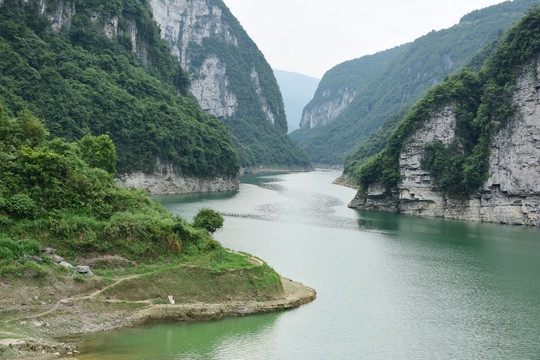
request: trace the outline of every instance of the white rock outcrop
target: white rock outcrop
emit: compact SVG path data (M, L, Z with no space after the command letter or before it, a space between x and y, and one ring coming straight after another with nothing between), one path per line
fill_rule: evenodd
M259 102L265 115L267 120L274 125L275 121L275 116L270 109L264 96L263 97L262 89L259 78L259 75L255 69L256 68L253 68L250 75L252 80L255 87L257 96L258 96Z
M65 2L61 1L53 12L47 12L48 5L48 1L40 0L40 7L42 15L46 15L51 22L53 30L57 31L63 26L70 26L73 18L76 13L75 4L66 4Z
M211 55L205 59L200 69L192 70L198 74L192 77L191 86L191 92L197 98L202 109L206 112L210 113L219 118L230 117L234 115L238 103L235 95L228 90L228 79L226 75L226 65L219 60L216 56Z
M154 18L160 27L162 38L168 41L172 52L179 60L183 68L189 72L191 80L191 91L205 111L219 118L230 117L234 115L238 106L236 95L229 88L229 81L226 73L227 65L216 54L208 53L202 63L195 65L190 58L188 49L191 44L202 45L205 38L217 37L221 40L234 46L238 46L238 40L222 17L222 9L211 4L206 0L151 0L150 4L152 8Z
M131 187L147 190L149 194L156 195L185 193L206 192L215 192L234 191L239 189L239 182L236 178L222 177L203 178L187 176L183 175L179 169L172 165L167 163L159 163L155 172L151 174L147 174L142 172L137 172L121 175L116 184L127 188Z
M424 145L439 140L446 144L453 142L455 135L456 117L451 106L446 107L440 112L433 114L419 130L412 135L402 151L399 162L399 167L403 180L397 187L388 192L379 184L370 185L366 192L359 193L349 205L354 208L402 213L406 214L474 221L540 226L540 82L537 75L540 71L536 61L522 69L517 79L512 100L516 109L509 121L492 139L489 163L489 178L478 192L467 200L458 200L442 195L432 181L429 173L420 166ZM536 71L531 66L537 66Z
M336 118L340 113L344 109L352 102L357 93L354 89L345 87L338 90L337 94L333 94L331 90L324 91L322 95L322 102L311 107L306 107L303 112L300 127L303 128L307 127L312 128L324 126Z

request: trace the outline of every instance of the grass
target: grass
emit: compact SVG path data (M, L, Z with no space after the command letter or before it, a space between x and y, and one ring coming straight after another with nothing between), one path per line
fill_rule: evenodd
M113 299L133 301L151 300L156 304L168 304L168 295L172 295L177 303L192 303L201 301L211 303L240 299L275 298L283 293L279 276L273 269L266 265L256 266L249 262L248 257L228 252L222 249L218 249L200 256L194 257L185 256L180 259L163 264L146 265L141 276L126 280L103 292L99 297L103 299L109 298Z

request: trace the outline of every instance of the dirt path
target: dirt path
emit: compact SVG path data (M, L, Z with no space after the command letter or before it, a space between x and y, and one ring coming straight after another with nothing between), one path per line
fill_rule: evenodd
M17 321L31 319L46 315L55 311L59 309L61 305L68 304L73 301L85 300L86 299L91 299L99 301L115 303L124 302L124 300L114 300L109 299L105 300L100 299L96 299L96 297L108 289L113 287L117 285L121 282L142 276L148 274L141 274L133 275L117 279L115 282L103 288L96 291L89 295L78 297L68 297L58 300L54 306L46 311L31 315L27 315L22 317L6 320L0 320L0 322ZM247 257L250 262L256 266L260 266L265 265L263 261L252 256L235 251L231 250L227 250L229 253L233 253L240 256ZM142 303L152 305L152 302L149 300L142 300L140 301L130 301L130 303Z
M0 322L6 322L26 320L46 315L55 311L63 304L67 304L73 301L76 301L88 299L92 299L100 301L114 302L118 302L121 300L104 300L96 299L94 298L103 292L108 289L115 286L121 282L142 276L144 274L140 274L134 275L117 279L117 281L103 288L96 291L89 295L78 297L68 297L58 300L56 304L52 308L40 313L35 314L7 320L0 320ZM150 303L149 299L144 301L137 301L132 303Z
M261 260L252 256L249 256L245 254L232 250L227 250L227 252L235 254L240 256L247 257L248 261L257 266L261 266L265 263Z
M45 331L41 336L36 333L30 338L22 338L21 334L0 330L0 334L7 338L0 339L0 346L7 346L16 350L34 352L38 349L45 349L45 359L58 358L55 353L70 354L72 348L62 343L58 344L52 338L59 335L54 329L62 328L62 336L91 332L108 330L154 322L171 321L197 321L214 320L232 316L243 316L253 314L277 311L294 308L314 300L316 296L315 290L284 277L280 278L283 285L284 293L281 298L264 301L247 300L243 301L227 301L222 303L154 304L152 300L131 301L111 299L102 299L96 298L107 290L113 288L123 282L149 274L145 273L118 278L112 283L87 295L81 296L66 297L57 301L52 308L38 313L7 320L0 320L0 323L23 322L50 314L60 309L76 306L70 315L62 313L55 317L54 315L46 320ZM85 306L75 305L76 302L90 299L100 303L145 304L136 308L118 308L110 309L98 307L99 310L85 310ZM263 261L251 256L231 250L226 251L246 257L255 267L264 265ZM71 316L72 322L81 321L85 325L71 329L65 329L65 322ZM39 320L40 325L35 325L40 328L45 321ZM44 342L51 344L45 347Z

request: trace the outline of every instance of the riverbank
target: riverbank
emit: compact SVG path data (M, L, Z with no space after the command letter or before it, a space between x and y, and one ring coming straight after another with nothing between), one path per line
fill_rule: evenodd
M254 288L247 291L232 291L226 286L238 287L241 280L252 283L260 278L265 266L259 264L250 268L217 273L193 266L181 267L175 270L168 269L167 272L132 275L113 280L100 278L89 279L82 282L67 282L58 279L32 284L22 288L16 280L7 281L2 279L2 289L11 289L12 299L3 299L4 304L11 302L11 308L3 306L0 324L0 359L44 359L75 358L77 353L77 342L69 340L57 341L75 335L98 332L158 322L183 321L204 321L291 309L313 301L316 297L315 290L284 277L280 277L280 291L273 295L269 292L261 291L260 285L254 284ZM154 298L156 289L150 286L149 282L156 283L155 277L166 278L166 274L185 285L187 278L194 276L213 277L222 289L219 293L210 294L206 299L219 299L214 302L194 300L205 298L200 296L183 297L180 293L175 304L165 303L162 298ZM156 286L166 290L170 282L166 279ZM138 294L145 293L152 298L137 299ZM49 301L56 296L64 296L56 301ZM23 302L16 303L16 298L24 298ZM32 296L38 290L40 295Z

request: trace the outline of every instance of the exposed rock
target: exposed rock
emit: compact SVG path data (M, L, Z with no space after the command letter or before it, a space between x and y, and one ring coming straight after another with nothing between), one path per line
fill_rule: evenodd
M41 254L42 253L43 253L47 255L51 255L55 254L56 250L54 248L48 247L40 247Z
M60 265L65 267L69 269L74 269L74 266L71 264L64 261L60 261L60 262L56 264L59 265Z
M228 90L228 79L226 75L226 65L219 60L216 56L212 55L205 59L201 67L193 70L197 75L192 76L191 91L193 95L197 98L202 109L207 112L219 118L230 117L234 115L238 103L235 95Z
M386 190L379 184L370 185L366 191L358 194L349 206L354 208L402 213L406 214L474 221L540 226L540 206L540 130L540 82L535 76L540 70L534 71L531 64L523 68L517 79L513 99L516 109L507 126L503 127L492 139L489 166L490 177L479 191L468 200L458 200L444 195L438 191L431 178L429 173L420 166L424 145L437 140L449 145L454 139L456 119L453 109L449 107L444 108L440 113L433 114L419 130L413 134L402 150L399 162L400 173L403 179L396 189Z
M301 128L308 127L313 128L326 125L337 117L343 109L347 107L357 94L356 90L345 87L338 90L337 94L333 94L331 90L324 91L322 95L323 100L322 104L318 104L311 108L305 107L300 125Z
M25 258L29 261L31 261L39 265L41 265L43 261L43 259L37 256L32 255L30 256L26 256L25 254Z
M76 13L75 4L73 3L70 4L63 1L59 2L54 11L50 12L48 10L49 1L41 0L40 2L41 14L44 14L48 17L52 24L52 28L57 31L63 26L71 26L72 20Z
M275 123L275 117L268 106L267 102L262 93L262 89L259 78L259 75L255 69L256 68L253 68L250 75L253 82L255 86L256 91L256 95L257 94L263 111L266 116L267 120L273 124Z
M160 27L162 37L169 42L173 54L178 57L182 67L189 72L191 80L191 91L205 111L218 117L229 117L234 115L238 105L236 95L229 90L229 81L226 74L226 64L215 54L208 54L202 63L195 65L189 55L188 48L191 44L202 45L204 39L214 37L234 46L238 46L238 41L228 24L222 18L222 10L217 6L210 5L207 0L151 0L150 4L153 12L154 18Z
M80 265L75 267L74 272L76 274L82 274L85 276L94 276L94 273L91 271L89 266L86 266Z
M183 68L189 69L190 63L187 55L186 55L190 42L202 45L203 39L218 35L228 43L237 46L238 40L226 23L222 21L222 10L216 6L210 6L206 0L151 0L150 2L155 20L160 25L162 32L162 37L168 41L171 45L172 53L178 57Z
M146 174L142 172L137 172L123 175L117 184L124 187L133 187L139 189L146 189L149 193L154 195L161 194L190 193L197 192L213 192L234 191L239 189L239 181L235 178L222 177L206 178L198 178L185 176L180 171L170 164L158 163L158 169L152 174Z

